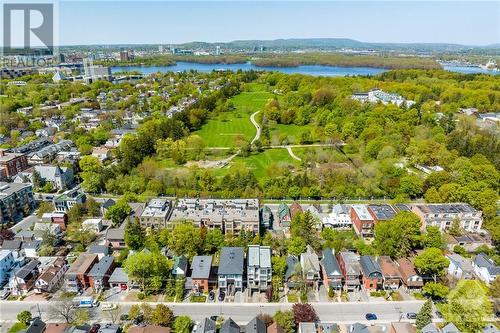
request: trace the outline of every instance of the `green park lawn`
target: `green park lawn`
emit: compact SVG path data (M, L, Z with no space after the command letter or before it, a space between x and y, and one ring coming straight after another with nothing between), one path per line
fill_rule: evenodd
M249 170L251 170L259 181L264 179L267 175L267 171L268 167L272 165L285 166L290 165L296 168L300 166L300 162L292 158L288 153L286 149L282 148L283 149L267 149L262 152L258 153L254 153L247 157L237 156L234 160L234 167L244 164Z
M236 109L229 112L225 112L207 121L202 128L194 133L200 136L204 141L207 147L234 147L237 137L242 136L248 142L252 140L256 133L256 130L250 120L250 115L255 112L262 109L268 99L272 97L272 94L264 91L253 91L249 92L244 92L236 96L231 99Z

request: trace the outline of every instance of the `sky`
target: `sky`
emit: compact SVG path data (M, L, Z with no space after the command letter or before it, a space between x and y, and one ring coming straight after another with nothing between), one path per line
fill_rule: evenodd
M59 45L116 44L165 44L195 41L220 42L249 39L308 38L349 38L367 42L404 42L454 43L470 45L486 45L500 42L500 1L481 2L477 1L417 1L367 1L329 1L323 2L307 1L195 1L83 1L61 0L59 4Z

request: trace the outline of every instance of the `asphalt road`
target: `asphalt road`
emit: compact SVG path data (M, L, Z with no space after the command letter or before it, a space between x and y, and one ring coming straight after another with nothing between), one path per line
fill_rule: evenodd
M399 320L401 315L403 321L407 321L405 314L409 312L418 312L424 301L408 301L404 302L376 302L344 303L314 303L313 305L321 321L342 323L365 322L365 313L376 313L379 322L387 323ZM291 309L292 304L286 303L205 303L201 304L191 303L163 303L170 307L176 315L189 315L194 321L200 321L204 318L215 315L226 318L230 317L237 322L245 324L258 314L265 313L272 315L277 311ZM51 302L4 301L0 301L0 320L4 322L13 322L20 311L27 310L31 311L34 315L38 314L38 305L43 319L59 321L49 317L49 310ZM92 310L92 321L108 322L107 315L98 308ZM136 302L119 302L122 312L126 314L132 304L140 304Z

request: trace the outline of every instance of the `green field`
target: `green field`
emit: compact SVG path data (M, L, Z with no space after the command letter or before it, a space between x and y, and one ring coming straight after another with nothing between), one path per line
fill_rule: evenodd
M252 140L256 133L256 130L250 120L250 115L255 112L262 109L268 99L272 97L271 93L264 91L253 91L249 92L244 92L232 98L231 100L236 109L229 112L225 112L207 121L202 128L194 133L203 138L207 147L234 147L238 137L240 136L248 142Z
M310 125L306 125L302 126L293 124L284 125L286 124L276 124L271 126L270 130L271 136L271 140L272 144L280 144L285 136L289 144L300 144L301 134L308 130L312 132L313 127Z
M240 165L245 165L248 169L252 171L259 181L263 180L269 174L267 173L269 166L274 165L283 167L287 167L300 168L300 162L294 159L290 156L285 148L281 149L267 149L262 152L258 153L254 153L247 157L237 156L233 161L233 167L237 167Z

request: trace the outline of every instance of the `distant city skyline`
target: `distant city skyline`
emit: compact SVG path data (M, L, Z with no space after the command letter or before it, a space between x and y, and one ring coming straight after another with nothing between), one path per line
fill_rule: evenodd
M500 1L397 1L326 1L322 2L286 1L119 1L84 1L60 0L58 6L58 31L56 44L64 45L175 44L190 42L228 42L236 40L268 40L298 38L344 38L367 42L392 43L445 43L475 46L483 46L500 43ZM14 22L14 31L22 31L20 19Z

